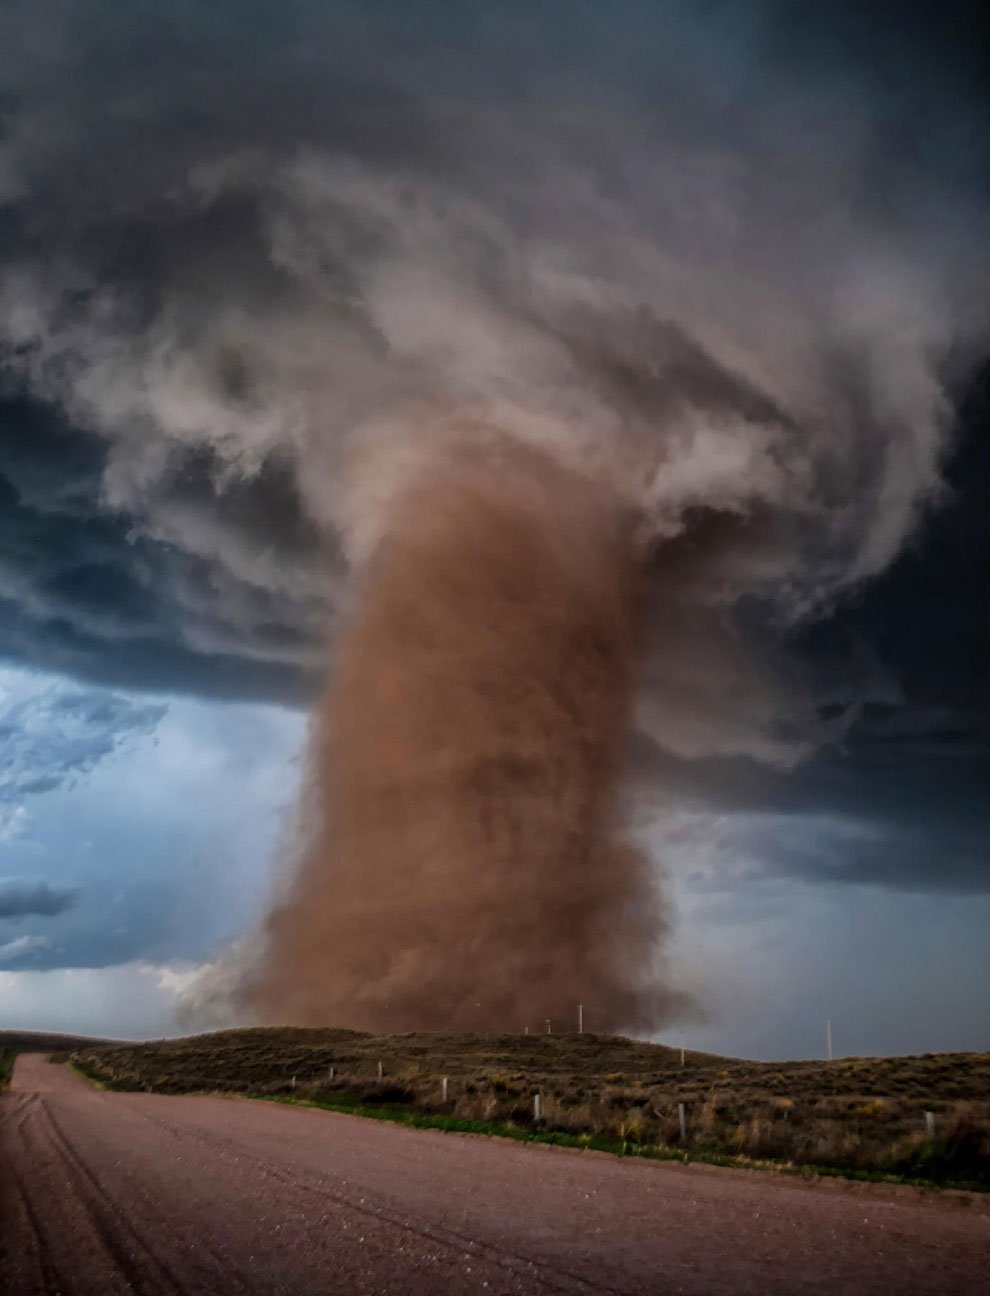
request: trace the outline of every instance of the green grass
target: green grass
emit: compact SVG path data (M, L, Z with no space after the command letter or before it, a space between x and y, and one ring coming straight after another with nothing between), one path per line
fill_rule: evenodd
M482 1133L645 1156L897 1182L990 1189L990 1054L962 1054L808 1062L763 1063L688 1052L682 1067L679 1050L622 1038L590 1035L527 1036L409 1035L382 1037L349 1031L269 1028L221 1032L179 1040L78 1050L73 1056L80 1069L112 1088L172 1093L219 1092L313 1105L423 1127ZM927 1138L924 1111L935 1111L937 1138ZM687 1113L687 1137L682 1141L676 1108L683 1102ZM542 1120L533 1122L533 1091L542 1094ZM448 1077L448 1098L443 1099L440 1079Z

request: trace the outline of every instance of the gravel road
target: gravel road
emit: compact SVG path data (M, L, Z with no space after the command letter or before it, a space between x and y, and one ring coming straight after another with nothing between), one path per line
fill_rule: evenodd
M980 1198L926 1200L911 1192L834 1184L817 1186L771 1175L666 1165L430 1132L317 1111L221 1098L104 1093L38 1055L19 1057L10 1092L0 1100L0 1281L5 1296L114 1296L118 1293L308 1295L507 1293L825 1293L835 1296L976 1293L986 1279L990 1257L990 1205Z

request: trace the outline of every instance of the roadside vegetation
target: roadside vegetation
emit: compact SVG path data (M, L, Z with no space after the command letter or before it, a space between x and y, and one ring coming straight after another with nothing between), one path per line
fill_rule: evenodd
M82 1072L112 1088L170 1093L219 1092L315 1105L412 1124L510 1136L641 1155L817 1170L863 1178L889 1178L990 1190L990 1054L947 1054L892 1058L848 1058L831 1062L760 1063L686 1051L682 1066L680 1050L620 1038L591 1035L519 1036L449 1036L418 1034L382 1037L346 1031L269 1028L231 1031L148 1044L77 1049L71 1059Z

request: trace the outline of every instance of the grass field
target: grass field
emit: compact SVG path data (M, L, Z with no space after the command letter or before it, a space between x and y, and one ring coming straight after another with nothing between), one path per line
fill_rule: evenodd
M880 1175L990 1189L990 1054L945 1054L890 1058L848 1058L831 1062L760 1063L687 1051L683 1067L679 1050L620 1038L589 1035L523 1036L367 1035L348 1031L274 1028L239 1030L149 1044L77 1048L73 1057L80 1069L113 1087L173 1093L215 1091L300 1101L398 1119L627 1150L810 1166L868 1177ZM935 1134L928 1134L925 1111L934 1113ZM678 1105L684 1104L686 1133L681 1135ZM540 1119L534 1118L533 1093L540 1093Z

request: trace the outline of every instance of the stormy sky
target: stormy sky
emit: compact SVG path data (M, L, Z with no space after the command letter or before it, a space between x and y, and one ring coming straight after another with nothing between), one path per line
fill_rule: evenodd
M442 429L471 420L499 428L609 482L634 515L660 611L677 602L678 642L655 625L627 761L626 814L674 897L672 972L700 1009L665 1039L758 1056L818 1056L828 1016L841 1053L990 1047L989 685L990 269L990 29L978 4L679 3L383 3L111 4L102 0L12 0L0 20L0 1025L143 1035L177 1031L175 1008L196 971L256 923L299 787L308 711L332 665L335 628L402 475L444 453Z

